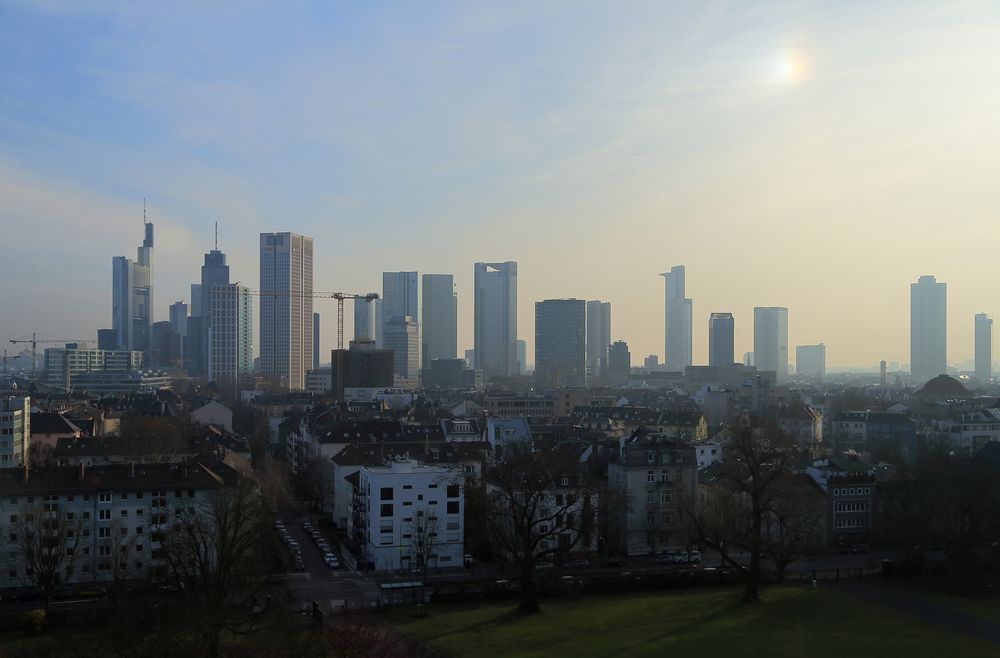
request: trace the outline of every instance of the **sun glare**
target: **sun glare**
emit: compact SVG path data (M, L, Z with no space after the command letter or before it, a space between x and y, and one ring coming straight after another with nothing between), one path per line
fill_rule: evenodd
M808 76L810 68L810 62L804 53L798 50L793 50L789 49L782 52L775 64L775 76L778 82L785 84L793 84L801 82Z

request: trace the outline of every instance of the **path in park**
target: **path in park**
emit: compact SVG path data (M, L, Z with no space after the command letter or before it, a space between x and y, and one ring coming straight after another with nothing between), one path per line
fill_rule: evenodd
M961 611L945 605L911 596L906 590L883 586L875 583L857 582L840 583L836 588L853 595L865 601L893 609L921 621L937 624L957 632L995 643L1000 645L1000 625L982 617Z

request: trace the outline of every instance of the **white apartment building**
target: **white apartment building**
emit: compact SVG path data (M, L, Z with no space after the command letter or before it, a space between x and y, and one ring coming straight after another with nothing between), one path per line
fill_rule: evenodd
M0 398L0 468L17 467L27 463L30 444L31 425L30 420L30 397L10 396Z
M391 571L423 568L420 558L422 552L426 554L426 566L431 569L462 566L464 550L464 494L462 482L451 469L419 465L411 461L395 461L386 466L362 467L358 473L356 505L360 523L358 529L370 567L377 571ZM428 538L421 549L420 542L425 533Z

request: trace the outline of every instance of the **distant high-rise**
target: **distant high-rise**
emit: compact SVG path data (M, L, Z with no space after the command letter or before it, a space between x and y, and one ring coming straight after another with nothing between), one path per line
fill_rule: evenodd
M475 354L474 349L466 349L464 352L466 364L466 368L473 368L475 365Z
M362 298L356 298L354 301L354 341L375 341L377 337L379 324L376 317L376 307L379 300L374 300L370 301Z
M383 272L382 317L381 321L384 331L389 323L409 316L419 336L420 332L418 272L412 271L401 271L399 272ZM419 351L417 355L418 361L420 357Z
M975 314L975 334L974 338L975 354L975 376L983 384L989 383L992 377L992 332L993 320L984 313Z
M393 372L398 379L403 380L400 384L417 384L420 358L417 325L410 316L401 317L397 316L384 324L384 348L393 351Z
M693 301L685 296L686 280L685 267L680 265L673 267L667 272L661 274L665 280L664 328L665 336L665 363L668 371L682 371L688 366L692 365L692 317Z
M235 386L241 378L252 373L253 363L252 328L252 297L249 289L238 284L212 285L208 306L211 311L208 333L209 337L207 355L208 366L207 371L209 380Z
M151 334L153 321L153 257L154 231L152 222L144 222L144 240L137 250L137 257L135 261L121 256L113 258L113 280L112 327L116 332L119 349L139 351L146 351L150 349Z
M515 341L518 372L523 375L527 373L528 369L527 362L527 344L525 340L521 339Z
M313 350L313 238L289 232L260 233L260 374L286 379L289 390L303 390L305 386L305 373L312 360Z
M826 365L826 350L823 342L815 345L801 345L796 347L796 376L800 379L806 379L820 381L824 378Z
M922 382L947 372L946 344L947 336L946 322L947 302L947 288L945 283L938 283L934 276L919 276L918 281L910 285L910 366L911 376L915 382Z
M631 357L627 342L622 340L618 340L611 345L608 351L608 379L617 383L622 382L627 380L631 369Z
M779 384L788 380L788 309L784 307L754 307L754 349L752 358L753 364L759 371L774 371Z
M659 364L658 355L652 354L645 357L643 367L649 369L659 369Z
M169 310L169 319L170 323L179 336L184 337L187 335L187 327L188 305L182 301L178 301L170 305Z
M320 314L313 312L313 357L312 361L314 370L320 368Z
M608 351L611 344L611 303L598 300L587 301L586 307L587 317L587 364L592 382L600 382L608 373Z
M709 366L732 366L735 362L734 344L735 324L733 315L729 313L711 313L709 324Z
M433 359L455 359L457 355L457 295L455 291L454 278L452 274L423 274L421 278L422 308L420 328L421 348L423 369L429 368Z
M213 314L212 304L217 291L226 291L230 283L230 271L225 254L217 249L217 243L214 248L205 254L201 270L201 283L192 285L192 306L196 304L201 321L193 323L188 327L186 343L199 343L196 349L187 349L189 374L202 376L206 375L211 376L209 360L213 350L211 342L211 325ZM192 317L197 316L192 309ZM217 299L227 299L223 296Z
M579 388L587 386L586 352L586 301L578 299L553 299L535 303L535 376L538 388Z
M476 362L474 368L482 370L484 378L513 376L519 374L516 350L517 330L517 263L512 261L500 263L477 262L475 266L474 297L474 345Z

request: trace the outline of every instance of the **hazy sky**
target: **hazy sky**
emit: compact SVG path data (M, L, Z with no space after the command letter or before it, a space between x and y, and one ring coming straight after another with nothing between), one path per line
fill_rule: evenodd
M752 348L752 306L788 305L790 346L824 341L831 366L908 360L909 283L925 273L949 283L949 362L971 357L974 312L1000 313L1000 221L1000 6L991 2L708 2L344 3L0 1L0 222L3 238L0 339L38 332L89 340L111 321L111 257L136 254L145 195L157 230L156 319L166 319L169 302L188 298L217 219L234 278L257 288L257 233L287 229L315 237L317 290L378 291L383 269L454 273L459 286L459 350L472 345L472 273L475 260L519 261L519 332L533 350L533 302L550 296L612 300L614 337L628 340L635 361L663 349L663 279L657 275L675 264L687 265L688 295L694 299L695 362L707 362L707 321L710 311L734 312L738 355ZM318 302L325 316L322 349L334 346L334 304Z

